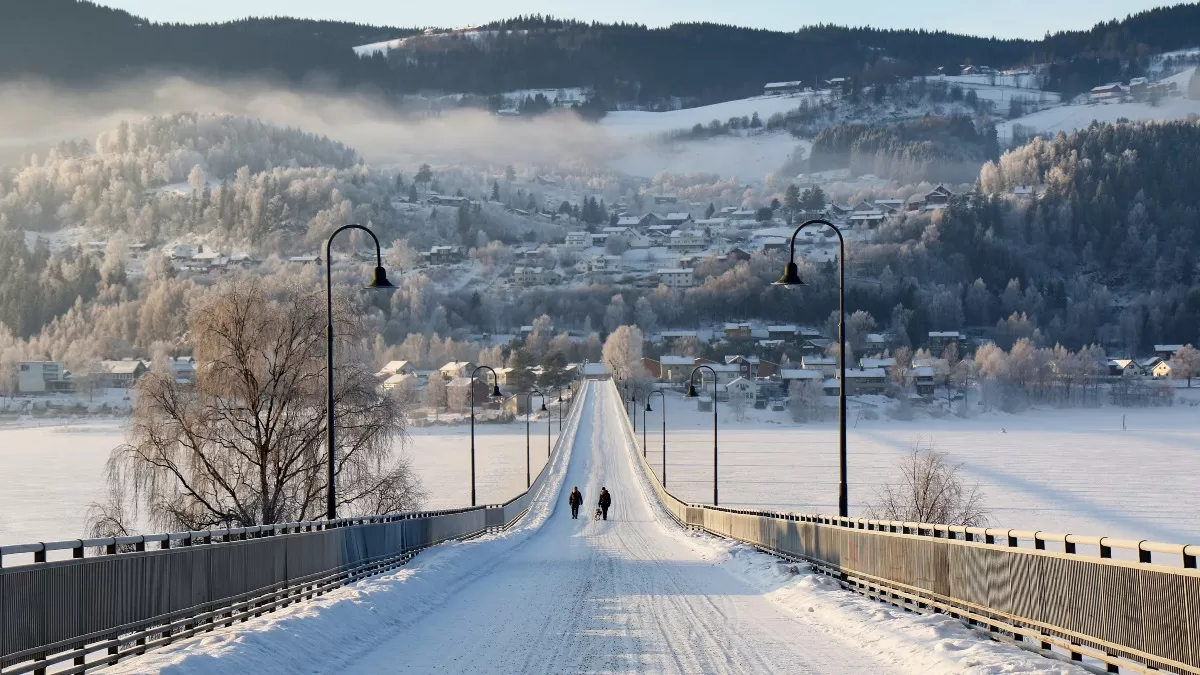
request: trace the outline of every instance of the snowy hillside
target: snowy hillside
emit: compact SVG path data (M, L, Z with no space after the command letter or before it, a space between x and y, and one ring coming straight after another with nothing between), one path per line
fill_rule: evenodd
M780 96L760 96L693 108L665 112L623 111L610 112L600 123L601 127L612 133L625 151L607 163L611 168L630 175L649 178L661 173L712 173L724 177L760 182L766 174L780 170L799 148L806 154L811 144L782 132L724 136L706 140L659 142L655 137L674 131L686 131L698 124L707 125L715 119L723 123L734 117L750 117L756 113L764 123L773 115L796 110L805 99L812 102L822 99L828 92Z
M1120 119L1127 119L1131 121L1166 121L1186 118L1193 114L1200 114L1200 101L1184 97L1171 97L1163 100L1156 106L1146 102L1103 103L1059 106L1044 110L998 125L998 132L1002 142L1011 138L1013 125L1018 124L1039 133L1050 134L1061 132L1069 133L1088 126L1094 121L1113 123ZM1196 68L1191 68L1163 81L1176 83L1180 91L1186 93L1189 80Z
M760 96L693 108L664 112L630 111L617 111L609 113L601 122L602 126L616 134L627 137L666 133L673 131L690 129L697 124L707 125L714 120L724 122L733 117L751 116L756 112L764 123L771 115L788 112L798 108L804 99L814 102L824 97L824 92L811 93L783 96Z
M948 76L937 79L952 85L959 85L964 91L973 90L981 100L995 101L999 105L1007 105L1009 101L1015 99L1044 104L1058 103L1061 99L1060 93L1035 89L1034 75L1016 75L1012 76L998 75L993 85L987 75L968 75L966 76Z
M378 53L386 54L390 50L399 48L404 44L404 39L393 40L368 44L354 47L353 49L356 54L361 57L367 57L372 56Z

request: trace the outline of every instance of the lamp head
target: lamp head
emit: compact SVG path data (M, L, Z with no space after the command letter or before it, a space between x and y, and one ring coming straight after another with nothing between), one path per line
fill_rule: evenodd
M545 404L544 399L539 410L542 412L547 412L547 408Z
M648 398L645 408L645 412L653 412Z
M786 287L793 287L805 285L798 275L798 266L794 261L790 261L786 264L784 272L780 279L772 283L772 285Z
M498 383L493 384L493 389L491 395L494 398L503 398L503 395L500 390Z
M392 289L396 287L388 280L386 273L385 268L381 266L375 266L372 280L366 287L370 289Z
M686 397L690 398L694 398L698 397L698 393L695 387L694 382L690 382Z

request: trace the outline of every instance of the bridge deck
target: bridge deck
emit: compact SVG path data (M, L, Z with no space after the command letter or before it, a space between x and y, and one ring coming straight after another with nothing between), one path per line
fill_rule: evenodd
M562 486L546 490L553 509L541 527L462 585L440 605L345 666L346 673L502 672L506 673L587 672L732 673L790 672L851 673L887 672L889 668L809 618L788 613L712 561L713 553L678 528L655 506L631 457L631 440L615 420L622 408L611 388L593 383L581 404L579 425ZM601 486L607 486L615 499L608 523L590 520ZM585 506L579 520L571 519L565 496L575 484L584 494Z

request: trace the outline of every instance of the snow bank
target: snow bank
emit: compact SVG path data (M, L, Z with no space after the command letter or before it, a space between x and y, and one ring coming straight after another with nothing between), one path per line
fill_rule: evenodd
M912 673L1008 673L1083 674L1085 669L1052 660L1007 644L992 641L969 628L960 621L944 615L918 615L844 590L830 577L813 573L807 565L794 565L736 542L717 540L709 545L722 549L719 560L721 566L751 584L771 600L799 617L806 617L827 627L830 632L866 648L884 661ZM714 539L698 533L697 538Z

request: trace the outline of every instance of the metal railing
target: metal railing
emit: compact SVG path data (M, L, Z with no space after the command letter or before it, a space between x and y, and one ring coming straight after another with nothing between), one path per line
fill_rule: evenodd
M1107 672L1142 672L1157 670L1200 674L1200 570L1195 569L1200 546L992 528L978 528L729 508L685 503L666 490L640 453L634 453L665 511L682 525L746 543L784 558L810 563L817 571L835 576L844 587L912 611L946 613L991 636L1049 657L1073 661L1095 670L1084 658L1099 661ZM1115 559L1114 551L1128 551L1130 560ZM626 433L637 442L626 419ZM1080 546L1097 551L1080 552Z
M291 523L230 529L0 546L0 674L84 672L202 632L241 621L319 595L350 582L403 565L423 549L450 540L470 538L513 525L527 513L534 498L545 486L550 467L579 425L576 405L545 466L529 490L504 505ZM4 566L5 557L33 554L33 563ZM70 551L70 558L49 561L49 552Z

